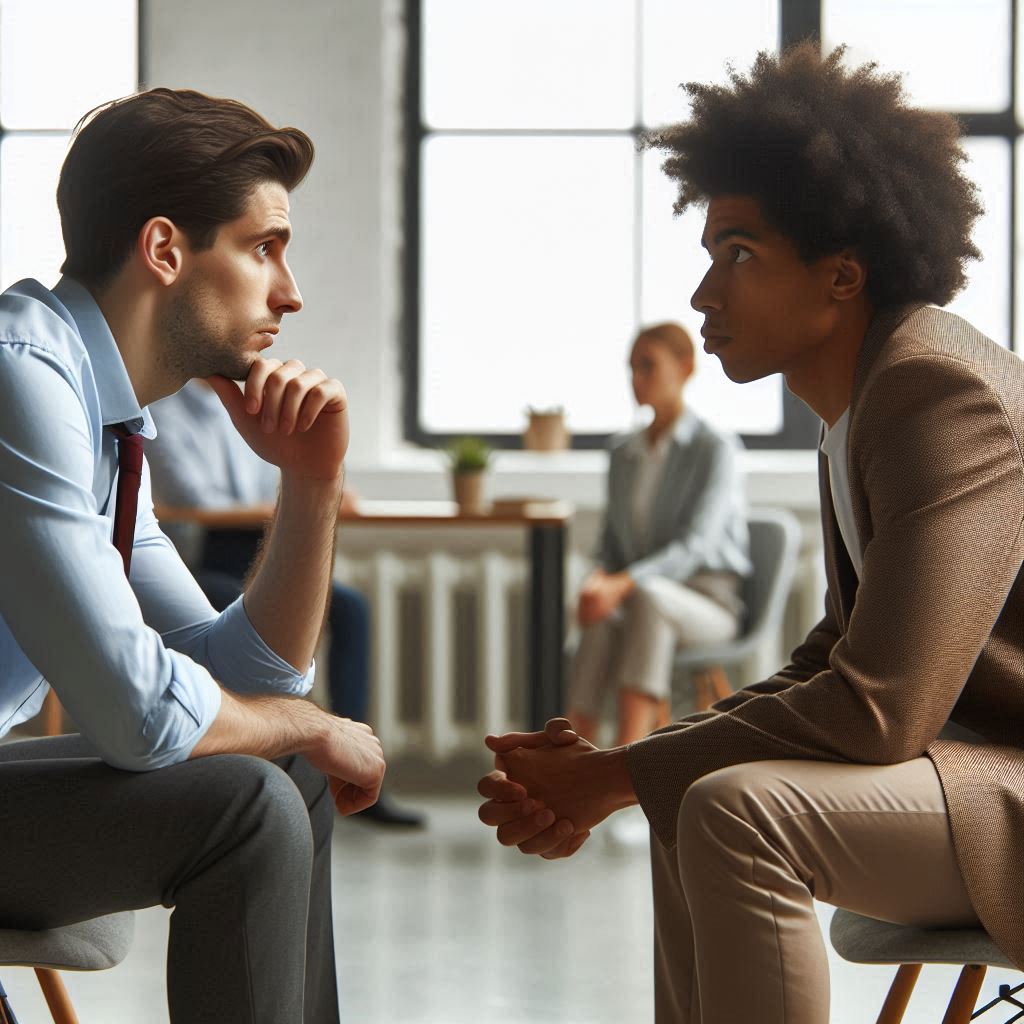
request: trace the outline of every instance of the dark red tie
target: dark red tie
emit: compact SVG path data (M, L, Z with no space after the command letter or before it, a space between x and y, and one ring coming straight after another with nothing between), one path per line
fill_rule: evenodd
M135 530L139 490L141 482L143 459L143 439L140 433L130 433L121 423L111 427L118 438L118 480L116 493L113 535L113 544L121 555L126 577L129 573Z

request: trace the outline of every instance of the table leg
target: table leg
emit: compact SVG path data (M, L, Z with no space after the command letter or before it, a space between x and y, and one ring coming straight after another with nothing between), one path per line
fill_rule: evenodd
M530 527L531 583L529 621L529 656L528 667L530 692L529 713L529 729L542 729L547 719L564 713L563 664L565 582L565 553L567 529L563 524Z

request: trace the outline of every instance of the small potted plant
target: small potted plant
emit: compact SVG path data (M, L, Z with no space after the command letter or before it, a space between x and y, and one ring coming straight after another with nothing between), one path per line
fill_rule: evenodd
M494 450L480 438L472 437L464 437L455 440L447 447L447 453L451 467L455 500L462 513L477 514L483 511L483 478Z

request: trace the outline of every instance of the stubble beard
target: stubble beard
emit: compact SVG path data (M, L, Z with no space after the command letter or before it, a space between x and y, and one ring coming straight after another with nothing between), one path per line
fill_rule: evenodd
M204 289L194 274L172 300L160 318L160 362L168 374L182 381L219 374L237 381L245 380L256 357L255 353L244 351L245 342L253 331L233 331L218 318L219 305Z

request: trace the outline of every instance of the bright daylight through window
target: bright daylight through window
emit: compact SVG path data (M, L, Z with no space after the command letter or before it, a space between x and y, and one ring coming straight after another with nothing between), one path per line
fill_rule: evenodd
M0 290L25 277L35 277L48 287L56 282L64 255L55 199L57 180L71 132L80 117L97 104L134 92L138 84L137 0L89 0L88 4L66 0L0 0Z

